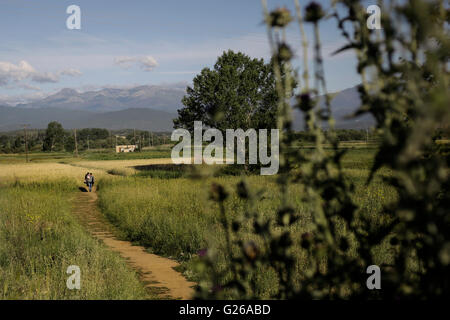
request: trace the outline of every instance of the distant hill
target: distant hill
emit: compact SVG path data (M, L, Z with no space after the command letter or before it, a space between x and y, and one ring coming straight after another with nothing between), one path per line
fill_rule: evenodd
M353 119L347 119L347 117L355 112L359 107L361 103L358 92L356 87L351 87L353 88L346 89L335 94L331 104L333 116L336 122L336 128L341 129L364 129L373 126L375 122L372 116L368 115L360 116ZM303 115L301 111L295 110L293 115L294 119L294 128L297 130L303 130L304 126ZM321 105L325 106L324 97L321 97Z
M0 107L0 131L7 131L19 129L24 123L29 124L34 128L45 128L50 121L58 121L66 128L83 128L94 127L112 129L119 129L134 128L142 130L161 131L171 131L173 127L173 119L177 117L176 110L182 107L181 100L185 93L184 89L160 86L139 86L134 88L124 89L116 89L108 88L97 91L92 91L80 93L72 89L64 89L55 94L28 104L20 104L14 107L8 106ZM370 116L359 117L355 119L346 119L346 117L354 112L361 103L355 86L337 93L332 101L332 108L337 128L360 129L373 126L374 122ZM294 109L294 129L303 130L303 117L300 111Z
M88 111L72 110L68 110L57 108L46 108L34 109L15 107L0 107L0 132L15 130L20 129L23 124L30 124L31 127L37 129L46 128L48 123L52 121L59 121L66 129L77 128L104 128L117 130L122 129L133 128L141 130L149 130L159 132L172 130L173 124L172 119L176 118L176 114L157 110L138 108L132 108L124 110L110 112L96 113Z
M180 88L167 86L154 86L144 85L131 88L124 88L120 89L114 88L107 88L96 91L79 92L73 89L66 88L54 94L40 100L37 100L27 104L18 104L17 107L24 108L58 108L68 110L81 110L95 112L117 111L132 108L149 108L162 111L170 112L174 112L181 107L181 99L185 94L185 90Z
M124 110L104 113L95 115L89 119L83 119L82 126L78 124L73 124L70 126L79 128L83 127L90 128L104 128L116 130L121 129L133 128L141 130L147 130L159 132L166 131L171 131L173 128L173 119L177 117L176 113L171 113L163 111L140 108L132 108Z

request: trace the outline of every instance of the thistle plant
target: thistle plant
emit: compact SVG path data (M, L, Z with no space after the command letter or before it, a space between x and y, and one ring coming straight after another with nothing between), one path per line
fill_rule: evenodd
M450 115L448 61L449 55L448 21L449 13L442 1L391 1L378 3L382 10L382 30L369 30L366 24L368 16L360 1L348 0L337 1L327 10L317 3L311 2L302 9L296 0L296 18L285 7L269 12L264 0L263 4L272 56L278 99L277 125L280 130L280 172L277 179L282 199L275 218L266 218L254 206L262 197L261 193L249 188L244 178L237 186L236 193L246 202L246 213L243 217L227 214L224 204L228 196L223 186L213 185L210 197L218 203L227 243L225 249L229 268L218 270L213 252L201 259L200 266L207 276L199 285L198 298L235 298L246 299L265 298L288 299L296 298L317 299L380 298L426 298L449 295L450 275L448 271L450 262L450 199L448 175L448 151L436 142L442 134L448 136ZM382 167L393 173L384 178L397 194L396 199L387 205L377 218L384 223L376 223L360 209L351 196L355 187L350 183L342 164L345 152L335 135L330 96L327 91L320 39L319 25L323 19L335 19L346 43L336 54L350 49L358 59L357 71L361 76L361 84L358 88L362 103L353 117L371 113L376 122L376 130L380 140L373 166L367 181L368 186ZM299 26L302 43L302 76L295 80L291 75L293 52L286 37L286 27L296 20ZM300 148L293 134L291 112L294 107L302 111L306 130L314 136L314 150L306 152ZM300 215L288 200L288 192L293 184L300 186L301 192L296 195L305 205L312 223L310 230L298 237L291 230L305 215ZM262 269L277 273L278 284L269 297L259 295L255 277ZM382 290L368 290L366 268L371 265L379 265L382 271ZM308 41L305 30L305 23L313 27L313 51L314 71L310 73L308 67ZM373 249L382 244L387 244L393 258L388 261L379 261ZM295 105L291 106L291 91L297 83L299 87ZM243 230L259 241L244 240Z

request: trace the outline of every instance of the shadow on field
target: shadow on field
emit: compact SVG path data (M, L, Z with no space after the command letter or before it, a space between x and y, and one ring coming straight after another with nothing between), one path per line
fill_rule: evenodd
M79 187L79 190L82 192L88 192L88 190L84 187Z
M138 171L138 176L157 178L172 179L179 178L188 174L192 170L189 170L190 165L179 164L181 165L171 164L160 164L156 165L146 165L134 166L133 168Z
M202 171L209 171L214 177L223 176L228 176L251 175L259 173L259 167L255 166L248 166L246 169L244 165L216 165L212 166L204 165L190 165L182 164L178 165L174 164L156 164L152 165L147 165L133 166L134 169L138 171L137 175L143 177L167 179L174 179L184 177L195 177Z

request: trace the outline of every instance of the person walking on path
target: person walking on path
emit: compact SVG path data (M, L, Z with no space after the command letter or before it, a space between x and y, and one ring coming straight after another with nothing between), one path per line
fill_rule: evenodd
M84 179L84 183L87 187L88 185L88 179L89 173L88 171L85 175Z
M94 186L95 180L95 179L92 173L89 173L87 177L87 183L89 190L89 192L92 192L92 187Z

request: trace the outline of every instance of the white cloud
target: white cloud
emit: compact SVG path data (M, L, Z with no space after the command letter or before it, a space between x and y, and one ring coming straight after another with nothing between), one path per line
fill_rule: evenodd
M135 64L139 66L143 71L151 71L159 65L157 61L151 56L147 55L148 56L142 56L130 57L132 56L117 57L114 59L114 63L125 68L129 68L133 65Z
M64 70L58 73L61 75L72 76L80 76L82 74L79 70L71 68L70 69Z
M11 81L17 82L23 80L32 76L36 71L29 63L25 61L21 61L16 65L12 63L0 61L0 85L3 86L7 84Z
M59 74L52 73L48 72L45 72L41 73L36 73L31 77L32 81L40 83L57 83L59 80Z
M22 60L17 65L13 63L5 61L0 61L0 86L5 86L11 83L19 83L26 80L30 80L34 82L43 83L55 83L59 81L61 76L77 76L81 75L81 71L74 69L68 69L56 72L40 72L38 71L26 61ZM25 88L23 83L17 86Z
M141 63L141 68L145 70L146 71L150 71L154 68L158 66L158 62L152 57L151 56L147 56L142 58L138 61Z

